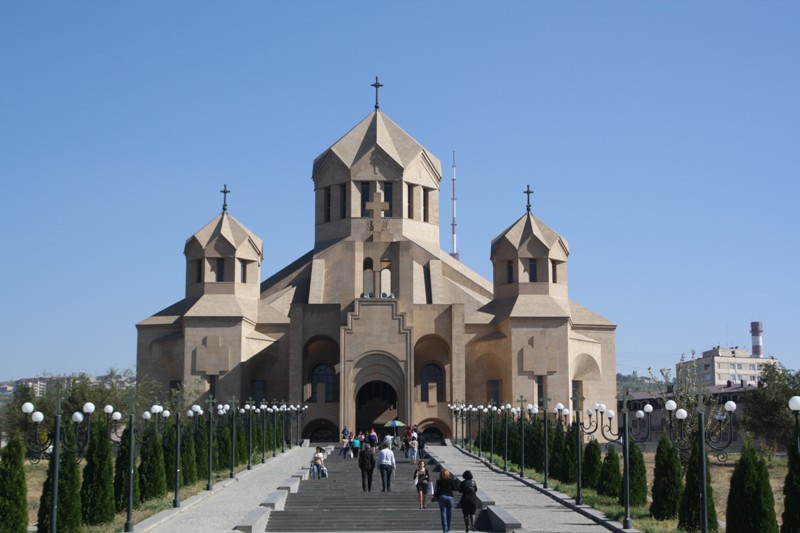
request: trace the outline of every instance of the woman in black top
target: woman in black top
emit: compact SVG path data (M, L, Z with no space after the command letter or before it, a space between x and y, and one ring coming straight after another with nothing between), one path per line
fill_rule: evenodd
M441 520L443 533L449 532L452 512L454 505L454 492L458 491L460 485L457 479L452 476L449 470L444 469L440 472L440 476L436 483L434 495L438 500L441 516Z
M462 494L460 502L460 506L463 514L466 531L475 531L474 523L478 502L476 494L477 486L470 471L465 471L463 475L464 480L460 484L459 490Z
M419 509L426 509L425 500L430 480L429 472L426 467L425 461L419 461L418 466L414 473L413 477L416 481L416 487L419 498Z

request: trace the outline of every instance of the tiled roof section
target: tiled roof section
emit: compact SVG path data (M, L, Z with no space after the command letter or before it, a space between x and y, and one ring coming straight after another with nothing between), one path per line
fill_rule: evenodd
M200 246L204 249L211 243L219 237L225 238L236 250L246 242L250 241L258 252L259 257L263 255L263 243L261 239L249 230L231 215L227 212L223 212L207 224L187 240L187 245L192 239L196 239Z

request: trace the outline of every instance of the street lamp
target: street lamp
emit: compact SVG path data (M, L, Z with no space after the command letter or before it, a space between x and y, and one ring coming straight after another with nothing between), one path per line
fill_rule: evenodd
M588 425L581 422L581 403L584 398L576 395L571 398L575 409L576 445L576 483L577 487L575 501L576 505L583 505L582 490L582 457L584 436L594 434L598 428L597 419L593 418L596 410L600 405L595 403L595 409L587 408L586 413L589 419ZM652 407L648 405L648 406L652 412Z
M796 440L796 445L798 453L800 453L800 396L794 396L790 398L788 403L789 407L793 413L795 418Z
M494 400L490 400L491 408L491 430L490 453L490 462L493 463L494 447L494 442L495 414L497 413L498 409L496 405L494 405Z
M481 458L482 456L482 416L488 413L488 409L482 405L478 405L478 457Z
M279 408L277 404L273 403L271 410L273 417L272 431L273 435L273 439L272 458L276 457L277 443L277 415ZM268 412L270 411L268 408Z
M504 412L505 418L504 440L503 471L507 472L508 446L509 416L511 409L511 405L507 403L502 408Z
M266 419L268 411L268 407L262 398L261 404L259 406L260 419L261 427L261 438L262 464L266 463Z
M548 418L547 405L550 398L548 397L541 397L542 407L542 420L544 436L544 446L543 469L543 488L547 489L549 485L549 427L550 423ZM534 417L538 412L538 407L534 405Z
M69 446L61 430L61 403L59 389L53 432L49 433L41 429L41 424L44 420L43 412L35 411L34 403L26 402L22 405L22 410L25 415L24 442L26 449L33 454L33 461L37 462L41 460L52 445L52 455L50 459L52 463L52 473L50 516L50 533L57 533L57 527L58 489L59 481L61 451L74 455L80 459L87 448L91 432L91 420L96 406L89 401L82 406L83 413L77 411L73 413L71 420L75 426L76 436L76 443L74 447ZM28 416L34 424L32 434L28 428ZM86 429L82 431L81 424L86 420Z
M697 403L698 427L697 433L700 447L701 511L701 533L708 533L707 492L706 471L707 467L706 446L720 453L724 452L731 444L733 440L733 413L736 409L736 403L732 401L726 402L724 406L727 416L722 414L715 416L718 426L716 437L711 437L715 432L706 430L705 423L705 406L703 394L697 394ZM685 420L689 414L683 409L677 409L676 401L670 400L666 402L665 407L669 413L669 437L672 443L681 451L688 451L691 447L692 442L684 433ZM728 419L729 429L727 441L722 443L723 428L726 418ZM679 421L679 431L677 436L673 432L673 410L675 416Z
M281 443L281 452L283 453L285 452L286 432L286 423L285 425L287 406L283 403L280 408L281 414L281 424L282 428Z
M525 404L527 401L522 394L517 401L520 405L518 411L519 415L520 437L521 443L520 466L520 478L525 476L524 472L525 466Z

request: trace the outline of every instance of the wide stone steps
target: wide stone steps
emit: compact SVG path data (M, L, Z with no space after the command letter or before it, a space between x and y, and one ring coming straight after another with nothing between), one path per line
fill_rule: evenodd
M395 452L397 464L391 492L382 492L380 473L376 467L373 477L372 492L362 492L361 473L356 459L343 459L336 454L338 449L325 460L329 476L320 480L302 480L297 493L288 495L284 511L271 512L266 531L273 533L284 532L379 531L441 531L438 505L427 500L427 509L419 509L417 493L412 481L415 466L406 460L401 452ZM460 511L455 511L454 523L461 523Z

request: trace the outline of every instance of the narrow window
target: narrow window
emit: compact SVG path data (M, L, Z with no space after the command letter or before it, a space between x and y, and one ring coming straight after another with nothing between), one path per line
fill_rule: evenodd
M373 263L371 258L366 258L363 263L363 288L362 292L364 296L369 297L373 297L374 289L374 284Z
M221 282L225 280L225 258L218 258L216 261L216 281Z
M536 261L535 259L529 259L528 268L528 282L537 282Z
M384 183L383 190L384 188L384 202L388 203L388 208L385 212L385 217L390 219L393 215L393 183Z
M433 383L436 387L436 401L443 402L444 400L443 373L440 367L434 364L427 364L422 368L421 383L421 402L429 402L429 384Z
M557 284L558 282L557 269L557 262L555 261L551 261L551 279L553 284Z
M506 267L507 279L507 283L513 283L514 281L514 274L513 261L508 261Z
M413 219L414 199L413 197L414 193L414 186L410 184L408 185L407 204L407 219Z
M317 396L317 387L319 383L323 383L325 387L325 402L334 402L334 369L330 365L324 364L319 364L314 367L311 374L311 383L312 387L311 396L311 402L318 402L319 400Z
M347 184L342 184L340 187L340 219L347 219Z
M537 404L542 408L547 391L546 390L546 385L545 376L540 375L535 376L536 380Z
M369 182L360 182L360 188L361 200L360 198L361 206L361 217L364 218L368 217L369 215L367 211L366 205L369 200L369 188L370 190Z
M329 186L323 190L324 196L324 222L331 222L331 190Z
M203 267L203 261L201 260L196 260L198 261L194 261L195 271L195 282L197 283L201 283L202 281Z
M251 393L250 397L257 401L264 400L266 397L266 384L265 380L251 380Z
M247 283L247 265L246 261L242 260L240 260L240 282L243 283Z
M576 380L572 380L572 398L575 398L572 403L573 413L580 409L580 399L582 396L582 381Z
M423 222L429 222L430 215L429 212L429 190L424 188L423 189Z
M501 389L501 380L487 380L487 394L489 402L494 402L494 405L500 405Z

